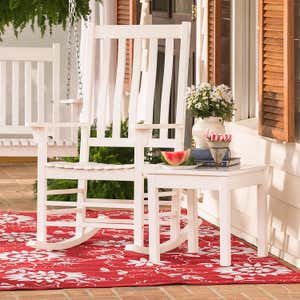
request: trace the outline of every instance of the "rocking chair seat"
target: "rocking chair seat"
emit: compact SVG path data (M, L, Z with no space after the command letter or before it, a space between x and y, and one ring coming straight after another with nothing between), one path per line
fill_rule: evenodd
M112 164L97 163L93 162L84 163L80 162L75 163L69 162L50 162L46 164L47 167L52 168L68 169L81 170L125 170L132 169L134 168L134 164L126 164L122 165Z

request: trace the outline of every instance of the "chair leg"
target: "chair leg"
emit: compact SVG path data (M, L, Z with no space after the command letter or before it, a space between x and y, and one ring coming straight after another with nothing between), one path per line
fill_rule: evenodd
M38 193L37 194L37 241L42 242L46 242L47 238L47 228L46 224L47 220L47 208L46 204L47 198L47 180L43 175L39 174L38 178L39 177L37 189Z
M85 218L86 210L83 204L86 198L87 192L87 180L79 180L78 183L78 189L83 192L78 193L77 198L77 207L79 210L76 214L76 224L75 235L76 237L80 237L82 236L84 232L83 223Z
M172 214L170 228L170 239L177 239L180 233L180 221L181 209L180 200L181 202L180 195L180 191L178 190L176 190L176 195L172 196L172 203L171 210Z
M134 184L134 245L139 247L143 247L144 245L144 180L140 175Z
M149 252L150 256L149 258L151 262L156 264L160 263L160 226L159 205L159 201L157 193L157 190L151 182L149 182L148 200L149 216Z

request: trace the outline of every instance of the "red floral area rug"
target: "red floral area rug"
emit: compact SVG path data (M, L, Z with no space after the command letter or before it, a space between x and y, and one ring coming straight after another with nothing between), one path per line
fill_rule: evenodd
M89 287L144 286L172 284L195 284L206 285L210 284L259 283L300 283L300 274L284 265L273 257L257 258L255 249L236 237L232 236L232 267L220 267L219 262L219 232L217 228L204 221L199 228L199 240L200 250L198 254L188 254L186 243L176 249L161 256L161 265L154 265L148 261L148 256L125 251L124 246L133 241L132 230L120 230L102 229L92 238L82 245L66 250L53 252L33 249L26 246L26 242L35 238L36 224L36 215L32 213L24 213L2 212L0 216L0 290L33 289L80 288ZM71 237L74 233L73 229L52 228L49 234L49 241L55 241ZM109 211L102 214L108 214L112 217L128 218L132 217L128 211ZM168 239L169 235L168 228L162 228L162 240ZM96 215L95 211L89 214ZM68 215L68 219L73 217Z

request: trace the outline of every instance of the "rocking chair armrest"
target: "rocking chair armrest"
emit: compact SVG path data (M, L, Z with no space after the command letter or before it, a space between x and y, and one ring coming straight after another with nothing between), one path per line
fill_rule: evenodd
M136 130L145 130L162 129L182 129L184 128L184 124L137 124L136 126Z

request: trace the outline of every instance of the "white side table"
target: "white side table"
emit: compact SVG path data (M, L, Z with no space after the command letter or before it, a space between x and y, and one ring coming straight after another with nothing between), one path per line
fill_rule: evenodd
M161 250L160 241L159 206L159 200L156 195L159 188L187 189L192 190L210 190L219 192L220 243L220 266L231 266L231 191L235 189L256 185L257 187L257 234L258 256L263 257L267 255L267 218L266 214L267 206L265 190L266 174L266 170L265 166L252 166L254 165L217 169L212 168L206 169L195 169L189 170L165 168L164 167L158 168L148 169L146 175L148 179L148 197L149 219L149 250L150 260L154 263L159 263ZM189 252L195 252L198 248L197 224L195 215L197 207L192 208L196 201L190 201L188 208L189 222L187 236L189 247Z

